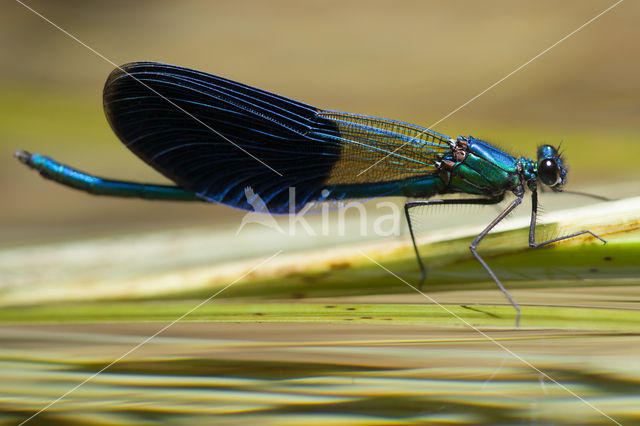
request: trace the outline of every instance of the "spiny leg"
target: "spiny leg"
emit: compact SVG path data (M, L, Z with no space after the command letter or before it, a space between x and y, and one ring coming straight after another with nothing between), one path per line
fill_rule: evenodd
M487 205L499 203L504 198L504 194L502 196L494 198L462 199L448 199L428 200L410 201L405 203L405 213L416 257L421 273L421 278L417 288L421 289L426 279L427 271L421 258L418 247L416 242L415 233L409 212L411 208L420 206L439 205Z
M606 240L588 230L584 230L560 237L551 239L538 243L536 243L535 238L535 233L537 218L538 201L537 190L536 186L530 187L532 194L532 210L529 234L529 246L533 248L539 247L556 242L576 237L577 236L585 234L589 234L606 244Z
M470 250L476 259L484 268L497 285L509 301L516 311L516 327L518 327L521 314L520 308L500 281L492 270L477 252L477 247L485 236L500 222L521 204L523 196L522 192L517 198L510 203L478 236L474 239L470 246Z
M501 221L522 203L523 194L519 194L517 198L508 205L474 240L470 246L470 249L475 258L479 261L512 305L517 312L516 321L516 326L519 326L519 322L521 315L521 311L518 305L488 265L477 252L477 247L485 236ZM529 243L530 247L535 248L559 241L585 234L589 234L605 243L606 241L589 230L585 230L561 237L552 239L539 243L535 243L535 232L538 204L536 186L530 186L532 193L532 211L529 235Z

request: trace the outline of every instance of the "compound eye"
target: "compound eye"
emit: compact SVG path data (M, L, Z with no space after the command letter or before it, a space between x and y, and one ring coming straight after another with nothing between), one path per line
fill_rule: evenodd
M558 165L555 160L549 159L544 159L538 166L538 175L542 182L546 185L552 187L560 183L560 169Z

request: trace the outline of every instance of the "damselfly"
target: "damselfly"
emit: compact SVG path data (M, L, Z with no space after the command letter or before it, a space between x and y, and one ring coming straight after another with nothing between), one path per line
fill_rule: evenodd
M401 196L422 199L405 203L405 212L423 281L426 276L426 269L419 252L410 212L414 207L450 204L497 204L510 192L516 197L471 243L470 250L520 315L520 308L488 265L477 252L478 245L489 232L522 202L526 188L530 189L533 204L528 245L538 247L587 233L605 242L588 230L541 242L535 242L538 183L560 192L566 181L566 170L558 150L549 144L539 147L536 159L516 158L482 140L469 136L453 139L432 130L393 120L321 109L233 81L198 71L159 63L139 62L125 65L111 72L104 89L104 108L109 123L122 142L141 159L174 182L176 186L153 185L103 179L76 170L41 155L19 151L15 154L22 162L39 171L44 177L92 194L183 201L209 201L247 210L253 209L244 193L247 187L260 196L271 213L298 213L310 202L389 196ZM469 198L426 200L435 194L466 193ZM290 204L289 188L295 188L297 199Z

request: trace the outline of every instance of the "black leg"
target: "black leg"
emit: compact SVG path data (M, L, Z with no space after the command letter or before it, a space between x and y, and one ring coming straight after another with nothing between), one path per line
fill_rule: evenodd
M418 264L421 272L421 278L417 288L421 289L426 278L427 271L421 258L417 245L414 231L409 211L413 207L433 205L487 205L499 203L504 198L504 194L502 196L494 198L464 199L457 199L445 200L441 199L437 200L430 200L410 201L405 204L405 214L407 221Z
M477 247L485 236L501 221L516 208L521 204L523 196L522 192L517 198L510 203L478 236L474 239L470 246L470 250L476 259L484 268L500 289L509 301L516 311L517 314L516 319L516 327L518 327L521 314L521 311L518 305L505 288L495 274L484 260L480 256L477 252Z
M535 242L535 231L537 219L538 200L536 186L530 188L532 192L532 210L529 234L529 247L535 248L559 241L572 238L581 235L585 234L589 234L606 244L606 240L605 240L592 232L588 230L584 230L560 237L548 240L538 243Z

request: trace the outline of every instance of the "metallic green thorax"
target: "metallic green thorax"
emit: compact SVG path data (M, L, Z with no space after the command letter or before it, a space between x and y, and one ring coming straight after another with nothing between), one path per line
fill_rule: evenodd
M448 192L459 192L471 194L495 196L502 194L506 191L514 189L520 185L520 180L518 170L519 161L515 158L481 140L470 137L459 137L452 145L452 159L444 158L440 165L440 176L447 185Z
M536 179L537 163L529 159L523 158L518 159L479 139L461 136L456 140L450 139L450 150L442 155L436 165L437 171L421 177L371 184L336 186L329 188L333 191L343 192L347 198L364 198L374 193L388 195L404 196L414 198L428 198L437 194L460 193L493 197L499 197L509 191L519 194L524 191L524 184Z

